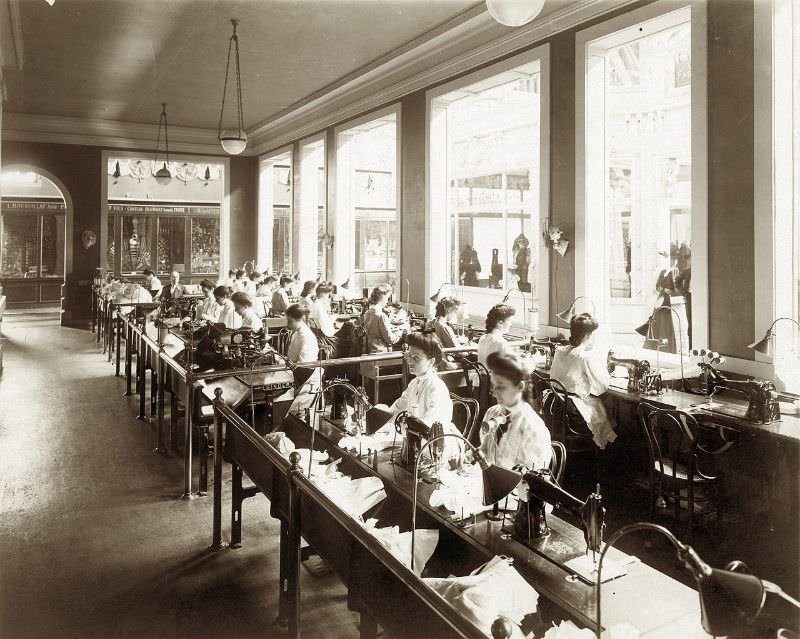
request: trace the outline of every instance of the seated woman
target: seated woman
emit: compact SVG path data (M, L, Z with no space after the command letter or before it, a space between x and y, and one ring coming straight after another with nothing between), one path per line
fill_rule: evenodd
M362 317L363 327L366 333L367 347L367 353L378 353L391 351L393 345L397 344L402 338L404 334L403 330L393 326L388 316L384 311L384 307L392 289L388 285L384 284L375 287L370 294L369 307Z
M263 297L271 300L274 293L277 288L278 281L276 277L269 275L259 285L256 292L256 297Z
M515 355L493 351L488 358L492 391L498 403L487 410L483 419L480 448L490 462L507 468L544 469L549 467L552 458L551 437L546 425L529 403L525 382L527 373Z
M300 304L291 304L286 312L287 326L291 332L287 346L287 358L294 363L317 361L319 354L319 345L316 337L307 323L308 309ZM317 367L311 370L309 377L303 381L295 391L295 397L316 393L321 385L322 373L321 368ZM302 379L308 370L297 368L295 372L295 380ZM297 407L303 406L302 401Z
M259 271L253 270L250 274L248 279L245 284L245 292L252 297L256 296L257 289L262 280L263 276Z
M435 319L429 323L429 328L433 329L437 337L444 348L452 348L462 345L466 340L458 336L453 328L452 324L457 320L459 310L462 305L461 301L453 297L444 297L436 303Z
M212 293L219 308L216 322L224 324L226 328L234 329L241 327L241 319L235 311L234 303L230 300L230 289L225 286L217 286Z
M195 308L195 317L199 320L206 320L217 323L220 311L220 308L215 299L214 294L215 287L214 283L207 279L203 279L200 284L201 289L204 295L203 301L197 304Z
M488 367L488 361L489 355L495 352L504 353L508 351L508 344L504 337L509 330L511 325L512 319L515 314L515 309L509 305L503 304L497 304L490 309L487 315L486 322L486 333L479 339L477 356L480 363Z
M598 327L596 320L587 312L571 318L569 345L557 347L550 372L550 377L559 381L569 393L573 394L573 403L593 434L595 443L602 449L616 438L616 434L608 417L600 396L608 390L610 378L606 363L607 353L593 348L592 337L594 332Z
M304 283L299 302L298 303L307 307L310 311L313 305L315 292L317 287L317 280L309 280Z
M241 318L241 327L250 329L254 331L261 331L263 327L262 321L254 311L252 298L247 293L241 292L236 292L231 298L234 305L235 311Z
M405 340L409 348L407 359L410 372L414 376L400 397L389 407L380 404L381 409L390 411L395 417L402 411L406 411L429 426L436 422L441 423L445 433L460 434L452 422L453 405L447 386L437 373L437 368L441 362L443 356L441 344L432 332L424 331L416 331L409 334ZM462 442L452 437L448 437L443 440L444 448L444 459L456 457L464 452ZM377 432L389 434L394 426L393 418Z
M232 292L246 292L249 281L245 269L238 269L235 274L235 279L232 286L231 285Z
M285 314L290 304L289 301L289 293L294 282L294 280L291 276L285 275L280 278L279 287L273 294L272 299L272 307L271 312L273 316L280 316Z

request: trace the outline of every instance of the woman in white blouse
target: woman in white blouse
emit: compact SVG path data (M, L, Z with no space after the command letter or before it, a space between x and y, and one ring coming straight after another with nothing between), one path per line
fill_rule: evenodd
M444 348L453 348L462 345L465 340L457 335L452 325L457 319L459 311L462 305L461 301L453 297L444 297L436 303L435 318L428 326L434 330L437 337Z
M526 396L526 371L515 355L497 352L489 354L488 363L492 391L498 403L488 409L484 415L481 432L481 450L491 463L508 468L545 469L549 467L552 457L551 436L543 420L533 409Z
M253 309L253 302L251 297L247 293L241 292L236 292L232 297L232 301L234 305L235 311L241 319L241 327L250 329L254 331L260 331L264 328L261 320Z
M508 343L503 336L510 330L512 319L515 314L515 309L509 305L503 304L497 304L490 309L487 315L486 322L486 332L480 339L478 343L478 351L477 356L480 363L488 367L488 358L491 353L497 352L504 353L508 351Z
M291 304L286 311L287 327L291 332L287 347L287 358L294 363L317 361L319 356L319 345L316 337L307 322L308 308L299 304ZM295 392L295 398L307 394L316 393L321 384L322 376L321 368L317 367ZM298 368L295 372L296 378L302 369Z
M226 328L235 329L241 327L241 319L235 311L234 305L230 298L230 289L225 286L219 286L214 289L214 297L219 309L216 322L223 324Z
M557 347L550 372L550 377L559 381L569 393L574 395L571 399L593 434L595 442L601 449L617 438L612 423L607 414L600 396L608 390L610 378L606 362L608 353L593 347L592 337L599 324L588 312L573 317L570 324L570 332L569 345Z
M429 426L436 422L441 423L445 433L460 434L452 422L453 407L448 388L436 372L443 356L441 344L431 332L416 331L407 335L406 342L409 348L407 358L410 372L415 376L410 382L399 399L394 402L391 407L380 405L380 407L391 412L396 417L402 410L419 419ZM452 437L443 438L445 459L456 457L463 453L462 442ZM394 426L393 417L379 432L389 433Z
M201 289L205 297L195 308L196 318L199 320L208 320L212 322L217 322L219 317L220 308L214 296L215 285L209 280L203 279L200 284Z

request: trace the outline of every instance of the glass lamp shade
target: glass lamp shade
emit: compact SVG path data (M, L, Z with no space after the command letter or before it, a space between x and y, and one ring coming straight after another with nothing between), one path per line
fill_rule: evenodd
M172 176L165 162L161 168L157 170L155 174L155 178L158 184L162 185L166 185L170 183Z
M545 0L486 0L487 9L493 18L501 24L511 27L516 27L521 26L531 21L541 12Z
M573 302L567 309L559 313L555 316L560 320L564 322L569 325L571 321L575 315L575 302Z
M224 151L231 155L237 155L242 153L245 149L247 145L247 137L245 132L237 129L229 129L223 131L219 138Z
M768 331L768 333L760 340L748 345L748 348L768 356L770 357L774 357L774 343L772 331Z

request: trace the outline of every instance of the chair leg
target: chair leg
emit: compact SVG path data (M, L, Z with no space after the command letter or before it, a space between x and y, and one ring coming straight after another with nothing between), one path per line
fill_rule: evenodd
M170 398L170 448L174 453L178 453L177 429L178 411L177 395L172 391Z

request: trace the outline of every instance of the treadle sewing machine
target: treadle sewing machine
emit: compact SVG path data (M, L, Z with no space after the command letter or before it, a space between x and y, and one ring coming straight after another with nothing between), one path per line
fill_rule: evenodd
M613 352L609 351L607 359L607 366L609 374L612 374L617 366L627 369L628 373L628 381L627 390L632 393L638 393L643 395L652 394L660 394L663 390L663 382L660 372L652 371L648 360L627 359L614 357Z
M764 424L780 421L779 395L773 381L750 378L742 380L735 380L727 378L709 363L701 362L697 364L702 370L700 378L702 391L709 396L709 402L715 394L726 389L746 395L749 403L743 415L741 409L733 407L718 406L710 403L708 408L709 411L741 418Z
M586 551L592 551L592 565L598 553L602 551L605 511L599 491L590 494L584 502L564 490L553 479L549 470L532 470L524 473L522 481L528 488L527 500L520 498L513 525L509 531L511 536L567 571L575 574L588 583L593 583L591 576L576 572L574 567L560 561L557 553L549 554L547 544L541 542L552 534L547 521L545 505L549 503L555 507L559 507L577 518L583 531L586 544ZM542 543L531 544L538 541Z

